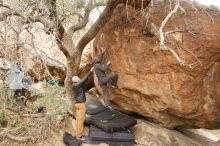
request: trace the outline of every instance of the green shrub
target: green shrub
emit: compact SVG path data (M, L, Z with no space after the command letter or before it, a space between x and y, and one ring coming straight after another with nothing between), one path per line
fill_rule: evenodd
M62 93L64 90L64 88L60 86L53 86L45 81L44 82L43 87L43 91L40 93L40 97L36 99L37 100L32 103L31 102L28 106L34 111L32 112L37 112L38 108L44 106L42 107L46 107L46 109L54 112L59 112L59 111L67 109L67 101L63 99L62 94ZM33 93L34 94L32 95L37 94L39 95L39 93Z

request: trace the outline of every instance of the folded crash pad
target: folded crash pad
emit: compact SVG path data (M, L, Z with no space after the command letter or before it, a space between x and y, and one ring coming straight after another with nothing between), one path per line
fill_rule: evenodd
M105 143L106 144L109 146L134 146L134 143L132 142L122 142L108 141L94 141L87 139L89 140L83 141L83 145L84 143L87 144L97 145Z
M91 124L98 127L103 130L107 132L112 132L123 131L136 124L137 123L136 119L133 118L120 112L115 110L109 109L103 106L99 100L95 97L92 97L88 98L87 96L87 102L86 104L87 108L86 117L86 121L85 121L87 125L91 125Z

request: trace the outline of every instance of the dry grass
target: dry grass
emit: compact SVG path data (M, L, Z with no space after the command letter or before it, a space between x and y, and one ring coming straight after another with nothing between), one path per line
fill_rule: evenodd
M36 100L37 101L32 102L28 102L26 106L17 106L14 98L13 93L4 86L0 86L0 145L9 146L28 145L32 145L40 140L45 140L51 136L51 133L57 133L65 127L65 120L68 116L67 110L68 104L64 97L63 92L63 87L51 87L45 82L43 85L43 90L41 93L41 97ZM37 111L38 107L46 107L46 113L38 113Z

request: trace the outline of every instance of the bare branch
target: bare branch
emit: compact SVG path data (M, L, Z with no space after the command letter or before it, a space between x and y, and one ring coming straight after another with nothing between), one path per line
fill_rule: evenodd
M188 50L183 48L182 46L181 49L182 49L194 57L197 61L194 63L200 63L198 64L202 65L202 63L199 59L193 52L189 51Z
M89 30L79 41L76 47L77 50L81 52L82 52L84 48L87 44L89 42L93 39L101 28L110 18L112 14L115 7L119 4L123 2L125 2L125 0L110 0L112 1L108 1L108 2L105 9L104 10L95 23Z
M2 7L8 8L8 11L6 11L0 15L0 19L1 21L8 17L8 16L15 15L13 16L18 16L25 20L26 20L26 17L21 14L20 12L13 10L7 6L6 5L2 5Z
M29 136L25 137L21 137L15 136L9 133L8 132L5 136L10 139L15 141L24 142L30 141L34 141L34 138Z
M189 33L194 37L197 35L203 35L217 37L219 36L207 33L197 32L196 32L192 30L182 29L175 29L177 30L173 30L165 32L164 33L165 36L172 33L181 32L185 32Z
M177 11L179 7L179 0L177 0L176 3L175 7L174 8L166 17L162 22L159 30L160 36L160 48L163 50L168 50L165 45L164 42L165 41L163 29L164 29L164 27L172 15L177 12Z
M55 36L56 41L58 46L59 46L59 48L67 58L70 56L70 55L67 49L63 43L62 39L65 39L67 38L64 38L65 32L65 30L62 24L61 24L57 26L55 30L56 31Z
M186 12L184 8L180 5L179 8L180 9L182 13L186 14Z
M59 47L59 48L67 58L68 57L70 56L68 51L64 45L63 44L62 39L64 35L65 31L65 30L62 24L60 23L65 19L61 20L58 20L56 5L56 0L50 0L49 2L48 0L49 14L49 18L51 22L55 21L56 22L55 27L55 33L56 31L55 35L56 41ZM51 30L54 27L50 27Z
M13 27L9 24L7 23L9 22L4 21L5 24L13 30L16 34L17 35L20 33Z
M202 9L202 11L206 13L208 17L211 17L209 18L213 21L211 22L214 23L214 20L212 16L209 12L206 11L206 7L205 7L201 5L197 5L198 7ZM191 4L192 8L195 10L194 13L197 13L198 9L193 5L195 4L189 1L185 1L190 4Z
M126 0L126 14L127 18L126 21L127 19L130 23L129 17L127 16L129 16L128 11L128 0ZM142 0L142 2L143 2L143 1Z
M147 8L141 11L143 16L144 16L145 25L144 29L146 29L147 26L149 21L149 18L151 14L153 6L153 0L151 0L149 5L147 6L149 7L145 7Z
M208 12L203 8L202 8L205 13L209 16L212 21L212 23L214 23L214 19L213 18L209 13L210 12Z
M89 20L89 16L91 11L96 7L98 6L93 4L93 0L90 0L87 5L86 4L84 16L79 16L82 18L79 22L72 26L67 30L67 33L74 33L74 32L79 30L85 27Z
M162 22L159 30L160 38L160 48L161 50L165 50L171 52L171 53L175 58L178 62L179 63L181 64L179 65L184 65L185 63L174 50L170 48L165 45L165 40L164 33L163 31L164 27L170 18L174 13L176 13L179 8L180 4L179 5L179 0L177 0L174 8L166 17Z
M53 22L51 22L44 18L39 16L40 15L36 15L32 17L27 17L24 15L23 14L21 11L14 9L9 6L4 4L0 4L0 7L3 7L8 9L9 10L4 13L5 14L0 15L3 17L0 17L0 20L2 20L7 17L12 15L20 17L24 20L25 20L26 23L39 22L40 22L46 26L49 27L53 27L55 26Z
M173 14L177 12L178 8L179 9L184 12L186 11L180 6L179 1L180 0L177 0L176 3L175 7L174 8L167 16L163 21L159 30L160 38L160 46L161 50L165 50L171 52L171 53L178 62L179 64L180 62L180 65L186 66L192 68L193 66L194 65L198 63L201 65L202 64L201 62L195 54L183 48L184 47L177 46L177 48L180 48L188 53L196 59L197 61L191 64L185 63L185 61L181 59L179 55L171 48L166 46L165 43L165 37L169 34L179 32L187 32L193 35L194 36L199 34L201 33L197 33L193 31L188 30L178 29L166 32L163 32L163 29L165 25Z
M172 0L169 0L170 11L171 9L172 11Z
M179 32L183 32L187 30L178 29L177 30L173 30L165 32L164 31L164 35L168 35L169 34Z

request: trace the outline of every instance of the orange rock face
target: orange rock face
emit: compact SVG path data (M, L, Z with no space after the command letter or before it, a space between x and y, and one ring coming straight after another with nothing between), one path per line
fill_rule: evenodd
M81 61L79 69L79 71L78 75L81 80L91 69L92 67L91 61L92 63L91 52L92 54L92 49L87 48L87 49L84 50L82 54ZM84 86L84 88L88 90L93 87L94 87L93 76L90 76L88 80L86 82Z
M190 68L186 66L181 66L172 55L168 52L160 50L160 42L158 37L150 33L150 30L144 30L144 20L142 14L138 11L129 6L120 5L115 11L111 19L102 29L95 39L93 52L95 57L99 56L104 49L106 52L104 63L111 60L110 72L114 71L120 76L118 81L119 89L110 89L111 101L112 106L123 111L138 113L159 123L166 127L176 127L180 126L191 127L220 128L220 35L220 11L214 8L204 9L195 5L196 9L193 9L192 5L181 1L181 5L186 11L179 11L173 15L164 28L164 32L170 32L166 37L166 45L170 47L187 63L191 64L196 63ZM150 20L159 29L161 23L170 11L169 3L161 2L154 2L152 13ZM174 30L179 30L172 32Z

